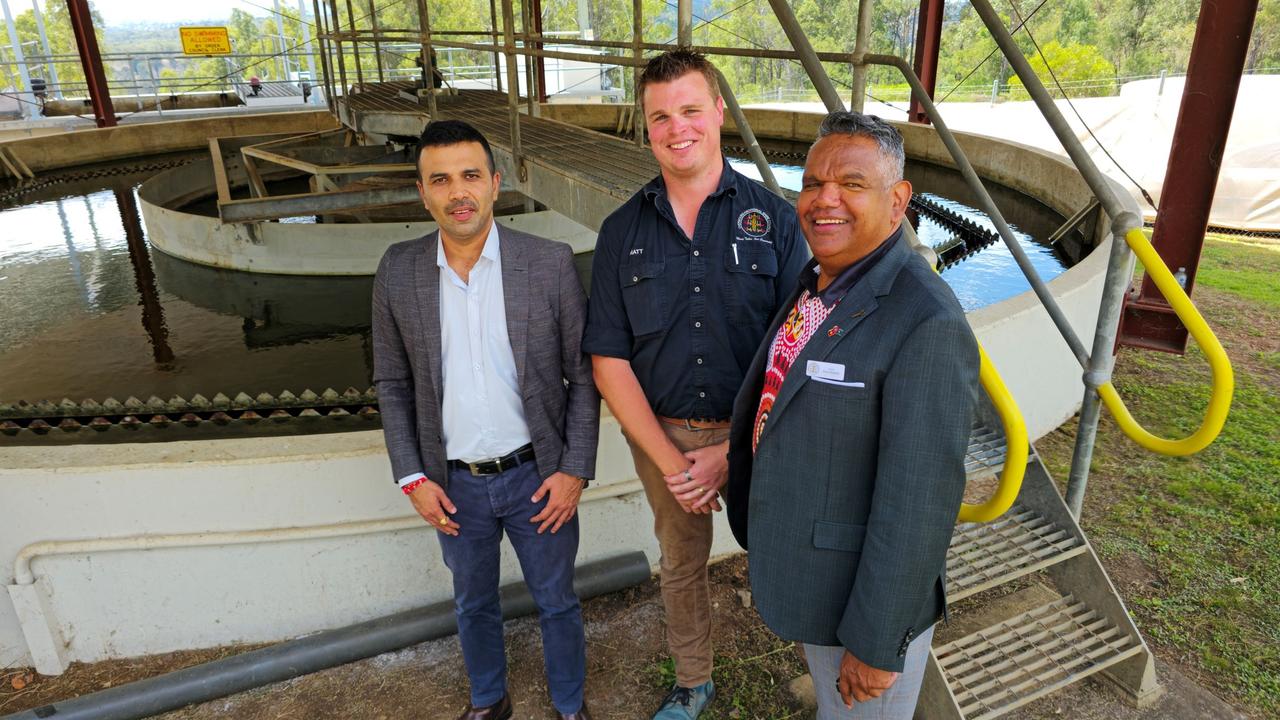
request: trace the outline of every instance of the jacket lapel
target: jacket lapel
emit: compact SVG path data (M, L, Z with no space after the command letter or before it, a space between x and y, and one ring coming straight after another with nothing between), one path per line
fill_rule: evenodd
M439 280L440 272L437 262L438 245L439 241L438 233L432 233L424 238L420 249L415 258L414 284L417 298L421 326L424 330L421 340L427 356L429 374L436 401L442 402L442 388L440 380L442 373L442 334L440 320L440 293Z
M507 330L520 386L524 386L527 349L527 335L530 300L530 281L524 243L506 228L498 224L498 233L500 241L501 269Z
M828 357L838 345L854 334L853 330L878 308L878 298L886 295L911 252L903 243L897 243L846 295L815 332L788 371L775 401L760 439L761 444L778 422L787 406L803 386L810 381L805 368L809 360L822 360ZM774 336L769 335L770 344Z

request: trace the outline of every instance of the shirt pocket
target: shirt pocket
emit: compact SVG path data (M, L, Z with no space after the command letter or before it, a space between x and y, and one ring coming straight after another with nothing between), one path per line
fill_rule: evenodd
M775 310L776 297L775 290L778 271L778 260L772 244L759 241L738 241L730 244L724 255L724 264L726 271L724 278L724 291L731 307L749 311L755 319L767 322Z
M652 334L665 329L668 309L668 300L662 286L662 278L665 261L628 262L622 269L622 292L624 305L633 336L638 337Z

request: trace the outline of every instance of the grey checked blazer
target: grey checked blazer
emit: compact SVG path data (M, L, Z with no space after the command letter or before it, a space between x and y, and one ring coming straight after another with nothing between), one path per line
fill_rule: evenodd
M575 270L571 247L498 225L507 329L513 352L521 396L540 475L545 478L558 471L581 477L594 477L600 406L589 360L580 350L586 315L586 297ZM440 291L437 258L438 233L420 239L398 243L387 249L376 273L373 294L374 377L394 480L419 472L443 486L449 481L442 433L441 332L439 316Z
M748 551L753 597L766 624L783 638L826 646L842 645L861 661L888 671L901 671L908 643L945 613L945 558L965 485L964 459L977 397L979 358L975 340L954 294L925 262L900 241L858 281L807 343L786 376L753 456L751 442L768 348L800 291L783 305L755 358L736 402L731 433L728 514L736 538ZM845 385L820 382L805 375L808 360L843 364Z

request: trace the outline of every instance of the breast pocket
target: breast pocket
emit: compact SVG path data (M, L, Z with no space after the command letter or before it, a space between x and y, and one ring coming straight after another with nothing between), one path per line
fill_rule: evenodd
M622 289L623 301L633 336L639 337L662 331L666 325L668 309L668 300L661 281L665 263L661 261L646 261L627 264L622 269Z
M778 272L778 261L772 244L759 241L738 241L731 244L724 255L725 273L725 294L731 306L763 314L766 321L773 313L776 300L775 285Z

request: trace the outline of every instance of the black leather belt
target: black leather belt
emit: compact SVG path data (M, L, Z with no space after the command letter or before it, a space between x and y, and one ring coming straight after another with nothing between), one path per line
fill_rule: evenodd
M525 462L531 462L535 460L533 447L530 443L502 457L470 463L459 460L448 460L448 466L449 470L469 470L473 476L483 476L496 475L516 467Z

